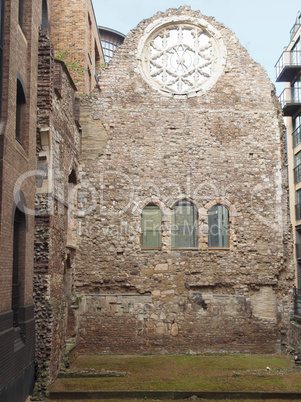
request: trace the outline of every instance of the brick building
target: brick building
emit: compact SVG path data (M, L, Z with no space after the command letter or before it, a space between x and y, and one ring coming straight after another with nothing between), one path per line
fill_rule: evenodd
M82 298L79 315L78 352L114 353L165 352L181 353L207 351L276 352L286 343L291 309L294 278L291 238L289 228L285 138L281 110L272 85L263 68L253 61L234 35L226 26L186 7L161 13L142 22L128 34L99 80L100 89L82 100L84 119L81 163L79 175L78 206L79 249L76 258L75 286Z
M0 401L15 401L24 400L32 388L34 380L34 320L33 285L34 204L36 155L36 137L38 46L39 29L42 23L42 2L37 0L19 1L1 1L1 96L0 171L0 260L1 272L0 289L1 293L0 314ZM43 17L47 21L47 14Z
M74 81L80 93L88 93L93 90L97 82L97 76L104 65L104 60L101 46L99 33L91 0L74 0L70 1L64 0L51 0L51 27L52 39L55 50L55 56L65 62Z

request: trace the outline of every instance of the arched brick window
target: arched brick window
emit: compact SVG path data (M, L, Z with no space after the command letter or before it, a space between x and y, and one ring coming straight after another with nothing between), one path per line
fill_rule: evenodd
M190 202L185 200L179 202L174 206L173 211L172 217L171 238L171 244L172 248L198 248L198 233L197 228L198 224L198 212L196 207Z
M162 214L160 209L157 205L150 203L144 207L142 212L141 227L141 247L144 249L161 249L162 244L161 235L161 228Z
M217 204L212 207L208 212L208 247L226 248L230 247L229 246L229 212L227 208L221 204Z

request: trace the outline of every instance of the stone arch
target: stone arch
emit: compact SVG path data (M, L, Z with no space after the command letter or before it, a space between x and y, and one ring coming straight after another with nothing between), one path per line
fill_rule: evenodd
M149 204L153 204L157 205L160 209L162 214L162 219L163 221L166 216L166 208L165 204L157 197L155 196L151 196L146 198L145 199L140 201L136 206L135 210L133 211L135 216L141 216L143 209Z

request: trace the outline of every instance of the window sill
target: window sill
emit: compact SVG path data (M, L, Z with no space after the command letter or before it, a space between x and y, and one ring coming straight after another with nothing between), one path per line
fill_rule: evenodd
M219 250L226 251L230 251L230 247L208 247L208 250Z
M141 248L141 251L162 251L162 248Z
M186 251L184 250L191 251L198 251L198 247L172 247L171 250L182 250Z

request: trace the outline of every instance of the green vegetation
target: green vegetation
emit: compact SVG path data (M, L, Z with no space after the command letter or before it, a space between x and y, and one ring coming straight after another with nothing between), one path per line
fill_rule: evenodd
M71 75L73 74L77 75L81 75L84 73L85 69L80 66L80 62L76 60L70 55L71 49L69 48L67 49L63 49L65 50L59 49L56 53L56 59L63 61L68 69Z
M250 355L206 354L208 355L180 355L145 355L131 356L127 355L119 356L107 355L79 356L72 365L73 370L90 368L127 372L128 376L120 378L89 378L59 379L52 385L52 390L70 390L74 391L95 390L156 390L239 391L296 391L301 392L301 371L295 368L292 356Z

